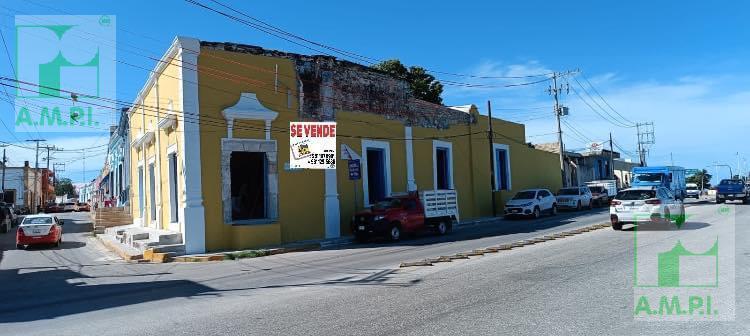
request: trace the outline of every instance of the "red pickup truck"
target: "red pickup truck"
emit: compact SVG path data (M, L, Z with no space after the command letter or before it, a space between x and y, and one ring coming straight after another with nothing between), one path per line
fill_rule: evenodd
M403 234L413 234L421 231L432 230L442 235L451 231L454 220L458 220L457 196L455 190L436 190L432 191L424 191L419 194L415 192L401 195L395 195L373 204L370 210L358 212L353 217L351 223L351 229L357 241L364 241L373 236L384 236L394 241L399 240Z

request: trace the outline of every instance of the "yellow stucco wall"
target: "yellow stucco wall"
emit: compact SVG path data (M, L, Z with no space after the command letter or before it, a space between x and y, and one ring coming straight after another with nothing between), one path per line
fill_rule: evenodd
M201 124L201 151L203 196L206 220L206 245L208 250L248 248L324 237L324 176L321 170L286 171L284 166L289 160L288 124L292 121L298 121L298 94L294 64L287 59L207 49L203 48L199 57L200 108L201 118L212 121ZM221 139L227 137L226 124L221 113L223 109L235 105L243 92L255 93L264 106L280 114L272 124L271 138L277 141L279 194L278 221L270 224L230 225L224 222L222 212ZM415 179L419 189L433 189L433 137L452 143L453 163L453 183L459 194L459 208L463 220L491 215L489 152L486 132L487 118L474 112L479 121L469 125L455 125L447 130L413 127L413 144ZM407 191L406 150L404 124L398 121L388 120L376 114L336 110L338 151L344 143L362 155L362 138L388 142L390 149L390 188L393 193ZM560 186L556 155L529 148L524 143L524 125L495 119L493 126L496 132L508 138L497 137L495 143L509 145L513 190L498 192L498 213L502 212L505 197L518 190L531 187L545 187L555 190ZM356 208L361 210L364 204L363 181L349 181L346 161L338 160L337 177L342 235L349 234L348 222L355 210L354 190L357 185ZM234 138L264 139L263 121L242 121L235 123ZM274 90L274 69L278 65L278 89ZM230 78L223 71L233 73Z
M184 188L182 176L182 164L179 151L179 147L183 137L183 122L192 122L192 117L188 115L187 120L182 117L182 101L180 96L181 76L180 59L174 59L156 77L154 84L144 94L142 101L137 102L130 117L130 132L131 142L137 135L150 130L154 131L154 139L145 146L145 151L137 148L131 148L130 173L130 204L131 214L133 218L155 228L164 229L176 228L181 231L183 227L179 223L171 225L170 202L177 202L179 207L183 207L184 197ZM169 178L167 149L173 145L177 146L177 188L179 200L173 200L169 193ZM159 130L157 121L170 113L178 115L176 126L168 130ZM149 162L153 158L154 164L156 200L155 204L151 204L149 178ZM143 219L141 215L139 197L140 183L144 183L143 190L144 203ZM143 168L143 182L138 177L138 168L141 163ZM157 207L156 217L152 218L151 213L151 207Z
M206 246L208 250L233 249L271 245L287 242L322 238L324 234L324 223L323 204L324 184L323 171L309 170L291 172L284 169L284 165L289 162L289 139L287 131L290 121L298 121L298 98L296 76L293 63L287 59L213 50L203 48L199 57L200 108L201 118L213 120L213 124L201 124L202 182L206 222ZM278 193L278 220L271 224L231 225L224 223L222 212L221 139L227 137L227 128L221 113L225 108L235 105L243 92L255 93L260 102L266 107L279 113L272 125L271 138L277 141L279 195ZM241 121L234 124L234 138L265 139L262 121ZM278 91L274 87L274 69L278 65ZM219 69L233 73L231 79L225 74L216 74Z

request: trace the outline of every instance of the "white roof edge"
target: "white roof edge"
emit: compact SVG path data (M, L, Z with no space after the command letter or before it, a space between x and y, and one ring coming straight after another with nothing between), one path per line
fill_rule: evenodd
M175 57L182 52L188 52L196 54L196 55L200 53L200 40L191 37L181 36L176 36L165 53L150 72L146 82L130 106L131 107L128 112L128 117L132 116L133 112L132 106L139 105L139 102L143 100L145 95L153 86L157 77L156 74L161 74L161 73L169 62L167 60Z

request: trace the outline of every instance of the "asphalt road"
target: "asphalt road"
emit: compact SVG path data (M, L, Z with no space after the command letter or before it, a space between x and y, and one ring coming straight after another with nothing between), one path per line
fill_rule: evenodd
M505 252L419 268L398 268L398 263L486 247L605 221L609 218L605 210L564 214L535 221L505 221L461 229L446 237L421 237L396 244L376 243L234 261L193 264L130 264L118 260L84 232L88 232L84 214L66 214L64 242L60 249L49 248L15 251L11 235L0 235L0 335L277 335L302 334L312 335L555 334L593 334L628 335L649 333L664 334L749 334L747 286L750 282L747 258L750 254L747 243L750 206L730 205L734 220L736 275L732 275L736 293L734 322L674 322L634 320L634 231L600 230ZM689 219L683 231L640 230L638 239L648 250L678 236L687 243L711 229L727 229L726 217L719 217L716 205L705 203L688 207ZM724 313L730 305L716 303Z

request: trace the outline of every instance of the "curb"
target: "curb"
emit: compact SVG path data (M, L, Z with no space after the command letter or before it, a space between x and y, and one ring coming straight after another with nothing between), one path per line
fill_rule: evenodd
M181 262L205 262L222 261L227 260L226 254L248 251L252 250L244 250L196 255L189 255L175 256L174 253L164 252L157 252L152 248L146 250L142 253L130 253L119 243L101 237L100 235L94 234L94 236L102 245L125 261L130 262L145 262L158 263ZM257 258L268 256L287 253L319 250L321 247L321 243L316 244L309 244L279 248L263 249L259 249L255 251L265 251L268 253Z
M199 255L190 255L171 257L167 257L168 261L163 262L189 262L193 263L198 262L229 261L226 256L232 253L236 253L246 251L252 251L254 250L241 250L237 251L232 251ZM314 251L321 248L321 244L307 244L298 246L267 249L258 249L254 251L267 251L267 254L263 256L253 257L254 258L261 258L274 255L296 252ZM233 260L249 259L247 258L239 258Z
M470 259L469 256L482 256L491 253L496 253L532 245L540 244L548 241L561 239L592 231L610 227L611 223L601 223L557 233L549 234L539 237L521 240L511 243L502 244L495 246L487 247L483 249L476 249L468 252L458 253L451 256L442 256L434 258L427 258L420 261L402 262L399 267L402 268L420 266L434 266L435 263L450 262L456 259Z
M94 237L108 249L114 253L124 260L130 262L135 262L139 261L143 259L143 254L131 254L126 251L122 248L121 244L105 239L101 238L98 234Z

